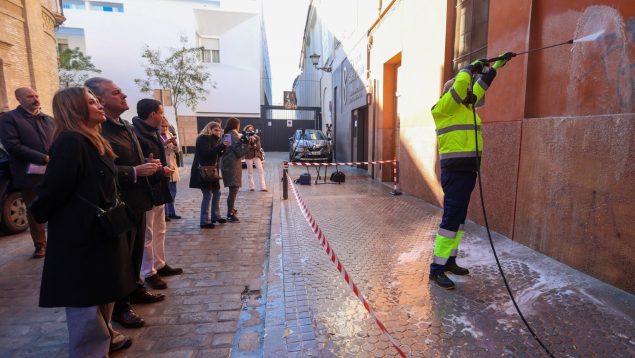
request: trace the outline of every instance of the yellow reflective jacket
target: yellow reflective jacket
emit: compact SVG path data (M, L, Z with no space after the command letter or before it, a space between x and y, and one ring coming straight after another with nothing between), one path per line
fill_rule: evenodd
M477 170L478 164L474 130L476 130L478 141L478 158L482 153L483 143L480 117L476 114L476 125L475 129L472 105L466 100L471 80L470 69L468 67L461 70L457 75L451 89L444 93L432 109L432 113L435 123L441 168L448 170ZM473 93L477 105L484 100L485 93L496 75L496 71L490 68L490 71L482 75L473 86Z

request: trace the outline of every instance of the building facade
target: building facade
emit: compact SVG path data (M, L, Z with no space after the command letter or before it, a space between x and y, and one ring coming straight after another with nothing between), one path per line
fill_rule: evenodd
M357 2L358 15L368 8L373 16L371 22L354 21L366 35L365 57L352 48L343 50L344 63L356 64L359 58L366 59L366 74L356 71L368 94L367 106L366 160L398 158L402 190L441 207L443 196L439 179L440 173L434 122L430 110L441 94L441 88L460 68L475 59L495 56L507 51L520 52L563 42L602 31L602 35L593 42L576 42L515 57L500 72L486 95L486 105L478 111L483 120L484 151L482 177L489 224L494 231L613 285L635 293L635 251L629 248L635 243L635 230L632 225L635 197L635 79L635 3L628 0L589 0L548 2L529 0L449 0L445 2L425 2L413 0ZM337 160L362 159L341 148L355 139L353 134L336 130ZM337 127L355 128L355 108L346 108L334 100L346 113L337 118ZM468 217L483 225L478 189L474 191ZM370 175L385 181L391 180L391 168L377 165ZM333 70L330 92L337 98L341 89ZM331 13L319 10L321 26L334 21L325 19ZM318 9L329 2L315 0L311 4Z
M129 97L130 110L123 115L128 120L135 115L135 105L141 98L152 97L152 94L142 93L134 82L135 78L145 78L141 55L145 45L158 50L165 55L173 48L180 47L180 38L185 37L189 45L203 48L200 60L211 75L206 87L205 99L192 109L183 105L178 108L178 122L174 116L174 108L164 101L167 116L170 122L177 125L181 145L194 147L197 134L204 125L213 118L238 117L244 121L259 125L260 105L269 103L271 96L270 68L262 17L261 1L247 0L226 1L168 0L123 0L109 1L63 0L65 14L68 20L57 32L58 42L67 46L85 49L84 53L90 56L96 67L102 70L101 76L113 79Z
M58 88L57 54L56 49L55 30L64 20L59 2L55 0L5 0L0 3L0 57L0 112L11 110L17 107L18 103L14 95L14 89L21 87L31 87L39 93L43 109L47 113L51 113L51 103L53 95Z

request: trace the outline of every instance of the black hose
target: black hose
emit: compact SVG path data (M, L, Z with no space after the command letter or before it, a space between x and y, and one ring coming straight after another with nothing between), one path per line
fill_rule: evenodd
M554 356L546 346L535 333L522 313L515 299L507 280L499 260L491 235L487 218L483 192L480 169L480 156L478 150L478 141L477 124L475 106L476 100L471 104L474 124L475 142L476 165L479 188L480 198L482 208L482 212L487 233L491 248L495 258L497 266L509 295L513 303L515 308L526 327L533 337L544 350L551 358L555 358ZM474 80L476 74L473 74L471 78L470 87L470 92L473 93Z

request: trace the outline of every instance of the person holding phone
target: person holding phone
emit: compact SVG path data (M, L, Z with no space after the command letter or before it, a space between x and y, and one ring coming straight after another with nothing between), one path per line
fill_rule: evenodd
M212 121L205 126L197 138L195 153L191 169L190 181L189 188L199 188L203 195L201 203L200 220L200 228L205 229L213 229L215 223L226 223L226 219L222 218L220 214L220 199L221 195L219 179L215 179L208 182L201 180L199 166L210 166L218 164L218 158L223 154L230 142L226 141L221 142L221 138L222 130L219 122ZM211 202L211 217L210 214L210 200Z
M230 143L225 152L221 158L221 170L224 186L229 188L229 192L227 200L227 221L235 223L240 221L236 215L237 211L234 206L237 195L242 183L242 169L241 158L246 154L247 146L245 142L241 140L241 134L239 133L240 123L239 119L232 117L227 122L224 131L224 141Z

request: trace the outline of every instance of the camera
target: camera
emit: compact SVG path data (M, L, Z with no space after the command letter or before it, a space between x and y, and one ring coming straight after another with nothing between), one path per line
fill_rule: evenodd
M241 133L242 135L240 141L243 143L247 143L251 138L252 137L256 135L256 132L252 131L242 131Z

